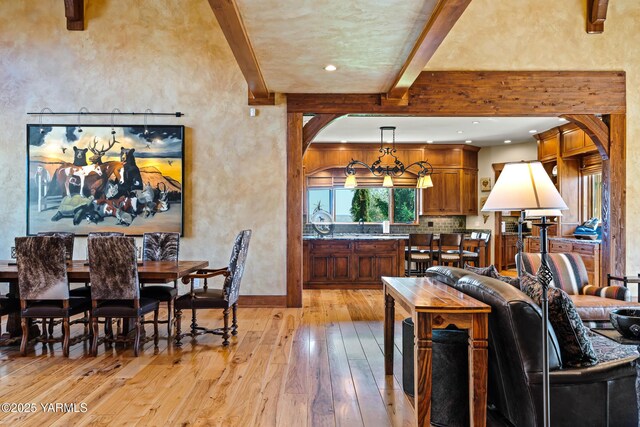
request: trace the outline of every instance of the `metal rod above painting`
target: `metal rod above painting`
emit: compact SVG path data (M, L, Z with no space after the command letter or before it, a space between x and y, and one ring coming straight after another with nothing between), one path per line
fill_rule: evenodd
M184 113L180 112L169 113L147 112L89 112L82 111L78 112L27 112L27 115L36 115L40 116L45 115L49 116L60 115L75 115L73 116L82 115L88 115L100 116L107 115L111 116L116 115L129 115L136 116L134 115L149 116L166 116L181 117L185 115Z

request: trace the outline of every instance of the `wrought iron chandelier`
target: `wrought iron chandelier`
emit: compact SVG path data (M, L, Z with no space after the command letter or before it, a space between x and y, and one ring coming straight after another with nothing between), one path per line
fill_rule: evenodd
M371 172L375 176L379 177L384 176L383 187L393 187L393 178L399 177L403 175L405 171L414 166L418 168L416 188L420 189L433 187L431 176L433 169L432 165L426 161L419 161L406 166L401 162L395 154L397 150L395 146L395 126L384 126L380 128L381 135L379 152L380 156L370 166L359 160L352 159L345 169L346 179L344 188L355 188L357 185L355 165L361 165ZM384 146L384 131L392 131L392 146ZM393 159L392 163L389 158Z

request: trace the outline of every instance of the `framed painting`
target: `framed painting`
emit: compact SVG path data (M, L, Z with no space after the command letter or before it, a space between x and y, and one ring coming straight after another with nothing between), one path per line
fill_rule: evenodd
M486 192L491 191L492 187L491 182L491 178L489 177L483 177L479 179L480 183L480 187L482 192Z
M27 125L27 234L32 235L39 232L62 231L83 235L93 232L119 231L129 235L141 235L146 231L183 232L184 134L184 126L159 125L153 126L132 125L115 127L100 125Z

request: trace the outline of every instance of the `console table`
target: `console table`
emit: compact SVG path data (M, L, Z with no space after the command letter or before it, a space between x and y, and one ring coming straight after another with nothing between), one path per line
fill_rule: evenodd
M415 329L414 362L415 394L415 406L417 426L429 426L431 418L432 330L445 328L450 325L454 325L461 329L467 329L469 334L469 394L470 426L486 426L487 385L488 369L488 317L491 307L429 277L382 277L385 297L384 345L385 363L385 375L393 375L393 362L395 303L397 302L412 315Z

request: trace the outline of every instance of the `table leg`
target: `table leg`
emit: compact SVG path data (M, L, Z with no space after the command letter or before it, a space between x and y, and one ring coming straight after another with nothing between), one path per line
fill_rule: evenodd
M395 314L395 299L390 295L385 293L385 309L384 332L384 345L385 367L385 375L393 375L394 338Z
M469 358L469 399L470 421L470 426L486 426L488 366L488 315L485 313L473 314L472 326L469 330L469 344L468 348Z
M416 422L416 426L430 426L431 397L432 391L432 323L431 314L418 312L414 316L415 339L414 352L414 379Z

